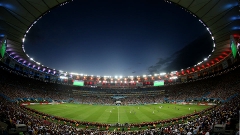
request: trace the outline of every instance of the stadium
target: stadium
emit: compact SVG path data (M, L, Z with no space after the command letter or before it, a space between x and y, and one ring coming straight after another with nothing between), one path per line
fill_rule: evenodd
M188 68L166 73L138 76L92 76L74 73L58 70L45 66L34 60L25 53L24 46L26 35L34 24L51 10L67 4L72 1L64 0L53 0L49 1L43 0L0 0L1 19L0 26L0 57L1 61L0 72L0 118L1 134L80 134L154 134L158 135L165 134L196 134L200 135L219 134L228 135L239 134L239 103L240 99L239 95L240 81L240 54L239 50L240 42L240 6L240 0L206 0L202 1L190 0L170 0L165 2L176 5L198 19L207 29L213 41L213 48L212 53L203 60Z

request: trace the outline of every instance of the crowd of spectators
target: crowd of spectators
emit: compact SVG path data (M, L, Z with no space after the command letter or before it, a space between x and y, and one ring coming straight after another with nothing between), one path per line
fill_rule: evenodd
M213 99L217 99L223 101L232 96L236 94L240 84L239 81L240 72L234 70L228 73L197 81L189 83L184 83L176 85L164 86L157 88L152 89L150 88L119 90L120 89L114 90L94 88L84 88L85 90L77 89L78 93L74 93L74 89L78 88L71 86L67 85L63 85L40 81L24 76L18 74L13 71L6 69L1 68L0 86L1 94L5 95L13 100L21 99L23 98L33 100L38 100L42 99L45 100L49 99L61 101L69 101L69 99L79 103L98 104L114 104L117 99L113 99L109 94L114 95L123 95L128 93L128 95L121 99L123 104L136 104L157 103L167 101L185 101L194 100ZM148 91L154 91L154 93L148 93ZM164 93L159 92L164 89ZM85 91L85 94L80 92Z
M215 75L212 75L208 77L199 79L198 81L194 81L190 83L184 83L176 85L171 85L165 88L168 90L169 97L169 100L174 100L174 101L190 99L192 100L201 98L204 99L218 99L223 101L232 96L239 93L240 79L240 77L239 66L235 66L235 67L219 73Z
M4 118L9 121L9 126L12 127L16 124L22 123L28 125L28 134L186 134L189 132L193 134L205 134L208 132L212 132L214 125L219 124L225 124L229 127L231 127L231 119L239 116L239 109L240 96L238 95L240 91L240 68L235 68L227 72L222 72L217 75L212 75L211 77L189 83L184 83L176 85L165 86L160 88L165 90L165 93L154 96L146 95L127 97L122 100L124 104L137 104L162 102L166 99L174 101L201 98L209 98L220 99L226 102L198 113L178 118L165 121L161 121L137 124L130 124L127 128L139 127L139 131L128 131L128 129L112 131L106 130L102 131L97 129L79 128L75 126L76 122L60 118L53 118L56 120L66 121L69 123L59 123L53 121L51 116L44 114L48 119L42 118L43 114L41 114L20 106L14 102L10 101L19 101L15 99L31 98L36 99L40 98L45 99L63 100L72 99L80 103L103 104L114 104L114 100L110 97L100 97L93 94L89 96L74 95L72 91L73 87L65 85L55 84L39 81L3 67L0 70L1 75L0 78L0 101L0 110L1 118ZM148 128L150 129L141 130L141 126L150 126L155 128ZM94 124L97 126L111 126L109 125ZM80 124L85 124L86 126L90 123L77 123ZM113 91L111 93L118 92L120 90ZM129 90L123 92L127 93Z
M154 122L141 124L134 124L130 125L124 129L122 127L114 131L107 130L110 125L105 124L105 125L98 124L95 126L102 126L106 127L106 130L90 129L87 128L88 123L84 123L86 126L86 128L79 128L76 125L77 121L71 120L67 120L62 118L52 117L46 114L43 114L29 110L29 109L20 106L15 103L10 102L1 97L0 98L0 110L1 118L5 118L8 122L9 126L8 129L12 127L16 124L26 124L28 131L24 134L45 134L43 135L57 134L61 135L64 134L68 135L72 134L87 135L99 135L108 134L112 135L119 134L126 135L135 134L141 135L150 134L148 135L157 134L178 134L176 135L191 133L193 134L204 135L207 133L212 133L214 125L219 124L226 124L227 128L235 130L235 127L232 126L231 119L234 118L238 118L240 106L239 107L240 98L238 95L229 102L223 104L203 111L196 114L194 118L192 118L193 115L186 116L180 119L173 119L169 121ZM146 125L153 127L148 129L143 130L142 131L140 127ZM128 131L128 129L134 127L139 127L138 131ZM56 122L52 119L58 120L62 120L67 123L62 123ZM167 122L171 124L166 125L164 124ZM43 116L45 117L40 117L40 115ZM4 133L6 130L1 132Z

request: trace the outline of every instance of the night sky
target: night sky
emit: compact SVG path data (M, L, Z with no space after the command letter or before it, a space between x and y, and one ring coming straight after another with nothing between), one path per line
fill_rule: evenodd
M28 33L24 44L26 53L36 61L46 66L59 70L90 75L125 76L133 75L133 76L178 70L192 66L202 60L210 54L212 49L212 42L209 34L204 26L193 16L176 5L167 3L161 0L76 0L63 6L55 8L36 23Z

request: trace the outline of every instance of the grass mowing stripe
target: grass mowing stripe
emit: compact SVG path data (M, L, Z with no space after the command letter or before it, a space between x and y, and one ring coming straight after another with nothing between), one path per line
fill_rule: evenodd
M79 105L79 108L75 111L78 111L78 115L75 116L75 119L81 121L85 121L89 115L91 115L90 111L88 110L95 110L91 108L93 107L90 105L85 105L83 106ZM99 108L94 108L97 109Z
M97 109L97 108L91 106L93 105L82 105L84 106L80 105L76 105L79 106L77 110L78 111L78 115L76 116L77 120L85 120L87 116L88 117L90 113L91 115L91 111L93 113L95 113L90 110Z
M151 119L147 116L150 114L147 115L142 112L142 111L146 111L143 109L145 106L140 106L138 110L138 106L136 112L136 117L141 121L148 121ZM134 121L133 123L138 123L138 121Z
M62 111L57 113L57 116L59 116L71 119L80 120L80 119L76 118L80 116L78 115L85 113L84 110L85 109L90 108L89 106L81 106L81 108L78 108L78 104L77 106L67 105L65 107L64 106ZM83 107L84 109L82 109ZM72 115L73 114L75 115Z
M54 107L51 105L33 105L28 107L36 110L40 110L38 111L50 114L55 114L53 115L57 114L57 113L62 111L62 108L60 107Z
M102 111L101 115L99 115L98 119L95 120L103 123L107 123L108 120L111 114L110 110L111 112L111 109L109 108L110 107L106 108L103 110Z
M153 110L151 106L150 107L148 106L144 107L142 107L141 111L144 115L148 117L150 119L147 121L144 122L148 122L158 120L155 114L156 110Z
M94 117L95 119L96 112L100 110L101 111L102 111L100 107L98 106L94 107L93 107L86 109L84 113L82 114L81 115L83 119L81 120L86 121L91 121L91 122L95 120Z
M127 123L132 123L136 121L139 121L138 117L136 117L136 110L133 106L129 107L131 106L128 106L128 110L129 110L131 111L127 112L127 121L128 119ZM130 112L131 112L131 113L130 114Z
M77 118L79 114L79 112L75 110L74 110L72 111L70 112L72 113L67 113L67 114L63 116L66 118L68 118L74 120L80 120L78 119Z
M91 113L89 114L88 115L85 119L89 119L87 120L91 122L96 122L99 118L99 117L105 113L104 108L98 107L95 108L97 109L91 110ZM98 121L100 122L104 122L104 118L102 121Z
M129 112L130 111L127 112L125 108L127 107L125 106L119 106L119 123L125 123L129 121L128 117L127 116Z
M118 119L118 111L117 106L112 108L115 108L113 109L112 109L108 119L107 122L110 123L117 123ZM112 106L111 105L111 107L112 107Z

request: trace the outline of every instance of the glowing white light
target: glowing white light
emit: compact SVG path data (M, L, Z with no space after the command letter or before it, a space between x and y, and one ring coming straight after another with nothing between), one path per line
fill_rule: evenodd
M78 75L78 73L75 73L71 72L70 74L74 75Z
M204 58L204 61L208 60L206 59L208 58Z
M25 40L25 38L23 38L22 41L23 43Z
M166 73L160 73L161 77L163 75L166 75Z
M173 71L170 73L174 74L178 71Z
M179 77L176 76L172 76L174 77L170 77L170 79L177 79Z
M62 79L68 79L68 77L62 76L59 77Z

